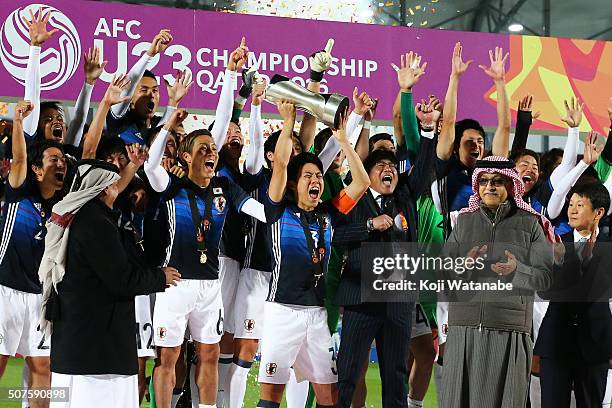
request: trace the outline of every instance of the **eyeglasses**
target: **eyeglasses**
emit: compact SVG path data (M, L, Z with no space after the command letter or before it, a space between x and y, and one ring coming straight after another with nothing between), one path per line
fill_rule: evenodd
M485 187L489 185L490 184L494 187L500 187L505 186L506 182L507 181L503 178L490 178L492 179L486 178L480 178L478 181L478 185L481 187Z
M388 167L391 170L397 170L397 165L393 164L395 163L382 162L378 162L380 163L376 163L375 166L376 168L382 171Z

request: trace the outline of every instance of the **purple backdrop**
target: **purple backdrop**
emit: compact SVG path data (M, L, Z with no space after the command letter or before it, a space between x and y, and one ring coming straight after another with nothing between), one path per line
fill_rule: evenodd
M428 63L427 73L414 90L416 99L431 93L443 98L450 69L450 58L454 42L464 42L464 58L476 61L462 79L460 87L460 117L475 116L486 126L496 126L495 109L483 97L492 84L491 80L475 66L479 63L488 64L488 50L500 44L507 51L510 37L502 35L343 23L198 11L75 0L48 0L44 4L58 9L69 20L53 17L50 24L63 29L44 45L42 60L43 84L50 83L42 93L44 99L75 100L83 81L82 67L84 52L96 42L103 50L103 57L109 61L105 74L96 86L92 100L99 101L113 73L128 70L148 47L148 43L161 28L169 28L175 40L152 68L157 76L173 75L177 69L190 68L197 82L182 103L182 107L194 109L215 109L222 73L230 52L238 46L244 34L254 59L260 62L260 72L269 76L277 73L290 77L308 78L307 58L313 52L323 48L329 38L336 39L332 54L337 60L325 77L330 91L350 96L355 86L380 99L377 119L390 120L392 105L398 88L395 71L389 66L393 62L399 65L400 54L412 50L422 54ZM0 9L0 45L2 96L22 98L24 89L18 78L23 78L27 56L27 29L16 18L16 10L26 16L30 1L16 0ZM79 66L71 66L75 53L80 48ZM162 86L162 105L166 99L166 93ZM69 27L71 21L79 35ZM271 112L275 109L269 104L266 109Z

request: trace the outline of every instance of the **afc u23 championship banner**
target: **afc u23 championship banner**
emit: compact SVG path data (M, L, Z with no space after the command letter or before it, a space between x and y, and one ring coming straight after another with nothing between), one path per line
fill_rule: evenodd
M609 125L607 109L612 90L612 42L564 39L395 27L222 13L77 0L46 0L44 4L16 0L5 1L0 12L0 96L22 98L29 45L28 31L22 19L42 7L43 11L53 10L49 25L60 30L44 46L41 56L42 99L75 100L84 80L82 72L83 55L89 47L98 46L104 59L110 61L93 93L93 101L99 101L114 74L126 72L149 47L149 42L163 27L171 30L173 41L163 54L155 57L148 68L158 75L171 81L177 70L190 70L196 83L182 102L184 109L215 110L229 54L239 45L241 37L245 36L250 50L249 63L258 63L260 73L270 77L279 73L303 85L308 76L308 55L324 47L329 38L334 38L333 63L325 76L322 92L336 92L349 96L355 86L381 99L376 119L390 121L397 87L396 74L390 63L399 64L400 55L411 50L421 54L428 63L427 72L415 89L415 100L433 93L443 100L446 89L453 46L458 40L464 44L464 60L474 59L475 63L462 78L459 91L459 118L470 117L479 119L484 126L495 127L497 123L495 109L496 94L491 81L476 65L489 64L488 51L498 45L511 52L507 72L508 91L515 112L518 100L528 93L533 93L535 109L542 113L531 127L541 130L562 130L563 99L575 96L586 103L581 131L593 129L605 134ZM275 108L267 103L266 112L274 112ZM162 89L162 106L167 97Z

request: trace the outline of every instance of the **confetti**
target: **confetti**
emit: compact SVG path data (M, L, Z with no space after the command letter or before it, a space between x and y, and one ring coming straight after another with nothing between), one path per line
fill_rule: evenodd
M416 10L420 10L421 9L421 5L416 5L415 8Z
M415 15L414 10L413 12L412 8L408 8L409 13L413 16Z
M426 20L420 23L421 26L426 26L428 23L428 21Z

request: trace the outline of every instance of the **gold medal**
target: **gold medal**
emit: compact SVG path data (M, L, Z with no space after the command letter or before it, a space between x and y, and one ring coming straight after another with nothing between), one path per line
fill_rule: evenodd
M203 251L200 256L200 262L201 264L205 264L207 261L207 256Z

